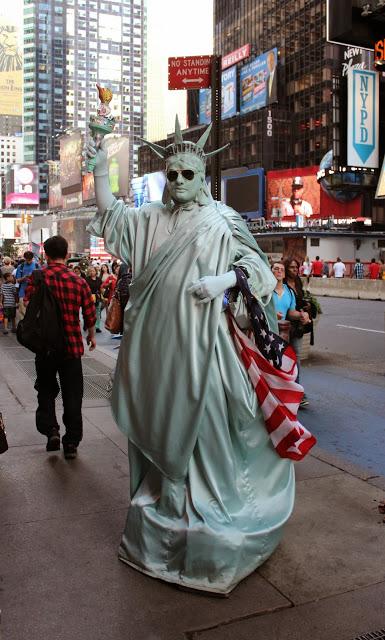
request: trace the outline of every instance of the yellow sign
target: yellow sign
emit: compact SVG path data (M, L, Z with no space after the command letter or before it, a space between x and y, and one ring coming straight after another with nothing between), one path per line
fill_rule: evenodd
M17 30L16 26L1 18L0 21L0 114L17 116L22 115L22 83L23 79L22 62L22 55L19 47Z

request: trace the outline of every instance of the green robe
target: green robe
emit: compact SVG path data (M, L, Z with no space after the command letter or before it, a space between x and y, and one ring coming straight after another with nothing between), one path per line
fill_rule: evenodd
M271 297L275 282L266 260L238 214L221 203L183 207L173 214L168 206L156 202L133 210L119 201L102 215L98 214L89 226L90 233L104 238L107 251L133 267L133 280L124 317L124 333L120 349L112 397L112 410L118 426L128 436L129 446L131 500L119 555L123 561L152 576L188 587L225 594L270 556L280 539L283 525L292 511L294 499L293 464L288 460L279 458L272 446L247 373L234 348L228 329L221 295L208 304L198 305L195 297L187 292L189 285L203 276L224 274L235 265L247 268L250 287L264 306L271 325L275 323Z

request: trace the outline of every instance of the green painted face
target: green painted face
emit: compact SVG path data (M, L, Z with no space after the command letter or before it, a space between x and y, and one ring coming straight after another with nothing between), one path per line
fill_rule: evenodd
M181 204L185 204L193 202L201 189L204 179L204 173L192 157L190 162L187 154L180 155L172 156L167 163L167 181L169 193L174 201ZM181 173L185 171L185 176Z

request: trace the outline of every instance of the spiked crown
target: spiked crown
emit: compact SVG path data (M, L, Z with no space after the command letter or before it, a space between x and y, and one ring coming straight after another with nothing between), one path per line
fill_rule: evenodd
M230 146L230 143L229 143L218 149L205 154L204 150L204 146L209 136L212 127L211 123L200 138L197 143L190 141L184 141L181 131L178 117L176 114L175 125L174 143L170 144L165 147L156 144L139 138L142 142L149 146L159 157L166 159L177 154L183 153L187 153L195 155L201 159L204 164L207 158L213 156Z

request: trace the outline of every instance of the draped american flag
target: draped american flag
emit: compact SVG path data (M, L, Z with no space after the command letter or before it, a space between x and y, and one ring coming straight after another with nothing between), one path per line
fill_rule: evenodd
M296 355L291 346L279 336L270 330L261 306L250 291L245 273L236 267L237 284L245 300L252 328L253 335L250 337L239 328L229 310L227 312L229 327L237 352L245 366L256 393L268 433L277 452L282 457L300 461L316 443L316 439L297 419L299 404L303 396L303 387L295 382L297 375Z

